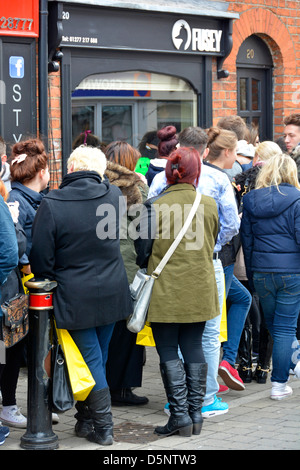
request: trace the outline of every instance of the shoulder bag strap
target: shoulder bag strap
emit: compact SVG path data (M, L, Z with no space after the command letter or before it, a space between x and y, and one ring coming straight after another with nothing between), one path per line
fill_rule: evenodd
M152 277L157 278L161 273L163 269L167 263L177 247L187 231L192 221L200 203L201 199L201 194L197 192L196 197L191 210L183 226L172 244L157 267L152 273Z

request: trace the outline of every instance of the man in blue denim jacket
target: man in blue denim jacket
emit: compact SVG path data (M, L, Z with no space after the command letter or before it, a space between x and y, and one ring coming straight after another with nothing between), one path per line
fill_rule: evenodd
M203 163L201 167L201 173L197 190L203 194L212 197L215 201L217 205L219 217L219 232L214 250L214 258L213 260L216 280L219 296L220 314L212 320L207 321L202 339L205 358L208 365L206 392L203 403L202 415L206 418L228 412L228 405L225 403L221 403L221 399L216 396L219 389L219 385L217 380L218 372L220 349L220 343L219 338L224 292L224 273L221 261L218 254L224 244L229 242L233 237L239 233L240 223L240 219L234 194L233 188L227 175ZM207 144L207 135L204 130L198 127L190 127L185 129L179 134L178 139L181 146L194 147L199 153L201 160L205 159L208 153ZM153 180L148 194L148 198L154 197L166 189L167 185L165 171L161 171Z

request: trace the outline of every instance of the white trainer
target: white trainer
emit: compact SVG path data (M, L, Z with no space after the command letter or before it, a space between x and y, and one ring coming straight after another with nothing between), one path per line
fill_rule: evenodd
M270 398L276 400L280 400L288 397L292 395L293 391L291 387L287 385L287 383L272 382L272 388Z
M293 371L295 376L300 379L300 361L298 361Z
M23 416L19 408L15 405L11 405L13 406L3 406L0 416L1 421L7 425L12 426L10 427L25 428L27 427L27 417Z

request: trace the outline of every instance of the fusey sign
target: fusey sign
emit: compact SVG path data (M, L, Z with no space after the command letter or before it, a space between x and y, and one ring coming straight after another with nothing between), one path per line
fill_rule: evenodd
M177 20L173 26L172 31L172 41L177 50L182 49L187 50L191 47L192 51L207 52L220 52L221 46L222 30L205 29L195 28L191 28L188 23L184 20Z

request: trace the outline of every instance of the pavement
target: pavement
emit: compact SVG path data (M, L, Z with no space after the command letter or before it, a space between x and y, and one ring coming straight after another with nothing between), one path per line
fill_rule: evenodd
M75 418L75 408L59 416L59 422L51 427L58 438L58 450L98 450L97 458L99 463L110 464L125 464L134 467L137 459L144 464L194 464L200 459L201 451L210 450L277 450L300 450L300 380L291 376L290 383L293 390L293 396L280 401L270 400L270 379L264 384L258 384L254 381L246 385L246 389L240 392L231 390L221 398L229 405L228 413L204 420L201 435L187 438L176 435L168 437L158 437L153 432L154 426L166 424L168 418L163 410L166 399L159 371L159 362L156 349L148 347L143 374L143 387L133 391L139 395L146 395L149 399L149 403L139 407L131 406L113 407L114 426L114 444L110 446L101 446L90 442L86 439L76 437L74 432ZM26 416L27 400L27 368L21 369L17 392L17 403L22 413ZM10 428L10 434L6 439L0 450L23 451L19 443L27 429ZM178 460L183 458L184 454L186 461Z

